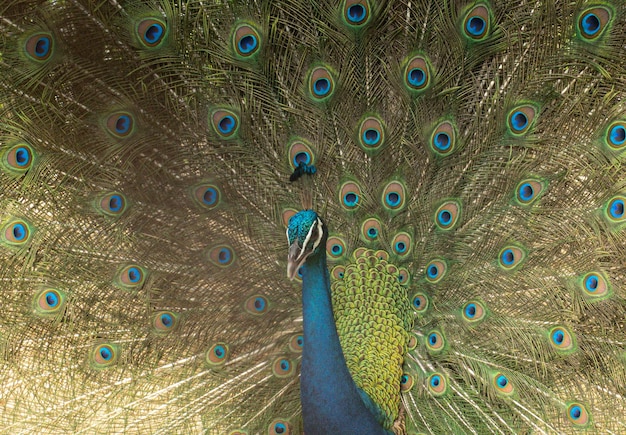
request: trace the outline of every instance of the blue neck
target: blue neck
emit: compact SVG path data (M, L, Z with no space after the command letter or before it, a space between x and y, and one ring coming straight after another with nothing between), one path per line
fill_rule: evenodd
M322 249L319 254L310 256L303 268L303 306L304 344L301 371L301 399L305 434L311 435L335 433L360 435L389 434L380 425L365 405L357 387L353 381L346 365L338 337L332 310L330 290L330 278L326 263L325 253Z

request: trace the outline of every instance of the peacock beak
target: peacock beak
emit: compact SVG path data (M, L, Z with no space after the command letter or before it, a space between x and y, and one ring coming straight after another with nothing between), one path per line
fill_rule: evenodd
M304 250L299 244L297 239L289 246L288 256L287 271L287 275L290 280L294 279L297 273L299 268L304 264L308 255Z

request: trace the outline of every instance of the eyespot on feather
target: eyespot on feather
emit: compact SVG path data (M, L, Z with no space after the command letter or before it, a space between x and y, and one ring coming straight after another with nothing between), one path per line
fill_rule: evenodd
M378 153L384 145L385 141L385 131L381 120L374 116L369 116L362 120L359 126L358 143L365 152L372 154Z
M455 227L459 220L461 212L461 207L460 203L456 200L447 200L441 204L438 208L435 213L435 222L437 227L441 230L447 231L452 229Z
M624 151L626 148L626 121L619 120L610 124L607 129L604 138L604 142L606 146L610 149L614 151Z
M265 314L269 309L269 301L265 296L257 294L252 296L247 299L244 305L246 311L253 315L259 316Z
M329 260L337 260L341 259L345 256L346 252L346 246L345 241L341 238L336 236L332 236L327 239L326 247L327 255Z
M297 353L301 353L304 345L304 339L302 334L297 334L293 336L292 336L289 342L289 350L292 352Z
M118 345L111 343L101 343L92 348L90 354L90 358L91 366L96 369L102 369L110 367L116 364L119 358L119 354L120 350Z
M139 41L144 48L151 49L159 48L163 43L165 41L168 34L168 28L165 22L160 19L151 17L143 19L137 23L136 30L136 34Z
M455 149L457 137L457 133L456 128L452 122L447 120L439 123L435 128L430 136L429 143L431 150L436 154L442 156L446 156L452 153Z
M425 269L425 277L428 282L432 283L436 283L440 281L446 274L447 270L447 264L445 260L441 259L432 259L427 265Z
M21 175L27 172L32 166L35 156L32 147L25 142L18 142L9 147L7 150L2 153L3 165L8 172L18 175Z
M283 358L278 358L273 362L272 367L272 371L274 375L279 378L283 378L292 376L295 372L295 366L292 361L286 358L282 357Z
M382 228L382 224L380 220L376 218L368 218L362 223L361 228L361 239L366 242L373 242L379 239L381 232Z
M577 426L584 427L588 426L591 421L591 419L586 407L583 403L573 402L574 403L569 403L566 412L567 417L570 422Z
M327 102L331 99L335 92L336 85L333 71L327 66L323 65L319 65L312 68L308 74L307 86L309 98L314 102L319 103Z
M570 354L577 350L576 342L575 338L568 329L562 326L557 326L549 330L549 341L553 348L562 354Z
M393 253L401 258L405 258L411 252L412 248L412 238L409 234L405 232L401 232L396 235L392 241L391 245Z
M289 163L292 170L298 168L301 163L308 166L315 165L315 155L312 150L311 146L306 142L300 138L296 138L291 141L288 146L288 151Z
M160 334L166 334L173 331L177 328L179 319L179 315L171 311L157 311L153 316L152 325L154 331Z
M583 276L578 285L584 295L591 299L600 300L607 298L611 295L611 289L608 281L604 274L600 272L590 272Z
M212 264L221 268L225 268L230 266L234 263L236 258L235 253L231 247L225 244L220 244L209 249L208 254L208 259Z
M345 267L341 265L339 265L334 267L331 271L331 275L334 279L338 280L342 280L344 279L345 271Z
M491 13L486 4L478 4L469 10L464 17L462 24L462 34L471 41L481 41L485 39L489 36L491 29Z
M123 139L131 137L135 131L135 121L134 117L130 112L116 112L109 115L106 120L105 125L106 131L112 136L118 139Z
M401 376L400 383L400 391L403 392L407 392L411 390L414 384L414 380L413 376L407 373L403 373Z
M124 195L118 192L111 192L101 197L97 202L97 209L104 214L108 216L115 217L121 216L125 212L127 203L126 198Z
M501 268L508 271L515 269L522 264L526 257L526 252L520 247L514 245L510 245L503 248L500 252L498 257L498 261Z
M252 23L244 23L236 26L233 31L232 36L232 46L235 54L242 59L251 58L257 55L260 51L262 40L258 31Z
M404 84L409 92L418 95L424 92L431 86L432 78L432 67L428 58L422 55L416 55L405 60L404 75Z
M434 330L427 335L425 343L428 350L432 353L437 353L441 352L444 348L446 343L443 334L439 331Z
M221 367L228 359L229 351L229 347L225 343L221 342L217 342L208 349L205 354L205 361L210 368L216 369Z
M343 19L346 24L354 28L362 27L369 22L371 15L371 7L369 1L365 0L344 0L343 9Z
M427 379L427 385L428 389L433 395L437 396L441 396L445 394L447 390L447 382L445 377L440 373L437 372L430 375Z
M414 294L412 300L412 304L413 310L419 314L423 314L427 310L429 306L429 300L426 294L419 292Z
M231 110L224 108L217 108L212 111L209 116L209 120L214 132L219 137L223 139L231 139L237 137L240 124L240 122L238 114Z
M513 393L514 389L513 385L510 381L507 376L499 372L494 374L493 379L493 385L497 392L506 395L510 395Z
M398 181L394 181L387 184L384 189L382 195L382 203L385 208L390 211L394 212L399 211L404 208L406 202L405 189L404 185Z
M577 32L581 40L587 42L593 42L603 36L607 29L612 24L614 14L611 10L605 7L598 6L583 10L578 16L577 23Z
M27 57L33 61L42 63L50 59L54 52L54 39L51 33L45 32L37 32L28 37L25 41L24 49Z
M483 320L486 314L486 310L482 302L475 300L471 300L466 303L462 308L462 318L470 324L476 324Z
M210 210L214 209L221 204L221 197L222 197L220 189L214 184L210 183L203 183L192 188L192 197L197 204L203 208Z
M538 112L538 109L532 105L528 104L522 104L512 109L507 116L507 126L510 134L516 137L525 136L533 128L536 121L536 117Z
M145 269L142 267L134 264L123 267L118 273L117 277L117 281L118 285L124 288L129 289L134 289L139 287L143 285L145 281L146 273Z
M350 181L342 184L342 185L339 191L339 202L345 210L351 211L357 209L361 204L361 189L359 185L354 182Z
M291 430L291 426L288 420L281 419L277 419L272 421L268 427L268 435L291 435L292 431Z
M24 220L13 220L5 224L2 231L2 238L4 243L10 246L15 247L24 246L30 242L32 235L32 227Z
M43 288L36 293L33 300L33 307L35 314L41 317L57 317L62 314L63 314L67 299L65 292L54 288Z
M515 198L518 205L526 206L531 205L539 198L543 192L545 186L544 182L537 179L525 179L519 183L516 187L515 192Z

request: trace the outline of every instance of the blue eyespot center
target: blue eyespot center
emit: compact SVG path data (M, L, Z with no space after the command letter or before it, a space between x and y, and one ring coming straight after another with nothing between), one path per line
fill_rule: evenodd
M215 346L214 351L213 350L214 355L221 359L222 358L225 356L225 348L221 345L217 345L219 346Z
M427 271L428 277L433 278L433 279L437 277L439 273L438 267L436 265L432 265L428 267Z
M165 313L160 316L160 320L164 327L169 327L172 325L173 321L172 315Z
M144 35L145 39L148 43L153 44L159 41L163 34L164 30L163 26L159 24L154 23L148 27Z
M295 166L299 166L300 162L306 165L310 164L311 160L311 157L308 152L298 152L294 157L293 161Z
M395 192L391 192L386 195L386 201L388 205L393 207L399 205L400 201L400 195Z
M560 345L564 342L565 336L563 331L559 329L558 329L553 332L552 337L555 344Z
M133 283L136 283L140 281L142 275L139 269L135 267L132 267L128 269L127 274L129 281Z
M582 410L579 405L578 407L576 404L576 406L572 406L569 413L571 418L575 420L577 420L581 417L582 413Z
M352 192L351 192L344 194L344 204L349 207L353 207L357 205L358 203L359 197L356 193Z
M430 344L433 345L437 344L438 340L437 334L433 333L431 334L430 334L428 339Z
M244 54L248 54L255 50L257 46L257 39L255 36L251 35L246 35L241 38L238 43L239 50Z
M592 36L597 33L600 29L600 25L601 23L599 17L593 13L588 13L582 17L581 21L583 30L588 35Z
M436 388L437 387L440 385L441 381L440 376L438 375L436 375L432 377L430 382L431 386Z
M266 303L265 299L261 297L257 297L254 302L254 306L257 311L261 311L265 309Z
M466 309L465 307L465 312L468 317L471 318L475 317L476 313L476 305L472 303L472 304L467 305Z
M121 210L123 203L123 201L120 195L112 195L109 200L109 207L110 211L115 212L117 212Z
M380 132L374 129L366 129L363 134L363 138L364 142L368 145L376 145L380 140L380 136L381 138Z
M452 214L447 210L442 210L439 214L438 216L439 220L442 225L449 225L452 219Z
M599 282L598 279L599 278L595 275L589 275L585 281L585 286L587 290L591 292L595 292L597 290Z
M497 379L497 384L502 388L506 387L508 383L508 379L503 375L499 375Z
M219 121L218 125L218 129L221 133L226 134L230 133L234 130L235 126L235 120L232 116L228 115L226 116L225 116Z
M397 242L395 246L397 252L400 253L404 253L406 250L406 244L403 242Z
M532 199L534 195L534 190L531 184L527 183L523 183L525 184L521 185L519 190L520 194L520 198L524 201L528 201Z
M43 58L47 56L49 52L51 43L51 39L47 36L40 36L36 43L35 48L35 53L37 57Z
M23 147L21 147L16 150L15 156L16 162L19 166L26 166L30 161L30 153L28 149Z
M331 84L329 80L326 78L318 78L314 83L314 91L317 96L324 96L329 92L331 88Z
M624 217L624 208L625 210L624 200L620 199L616 199L611 202L609 210L612 218L619 219L623 217Z
M13 236L16 241L21 241L25 239L27 234L26 227L22 224L18 223L13 226L13 231L12 229Z
M486 26L485 20L481 17L476 16L471 18L467 21L466 28L467 32L473 36L481 36L485 30Z
M511 249L507 249L502 253L501 257L502 263L505 265L510 266L514 264L515 257L513 252Z
M225 248L221 248L218 254L218 261L222 264L228 263L231 259L232 255L231 256L231 251L227 248L223 247Z
M101 347L99 351L100 356L106 361L110 360L112 357L112 353L109 347Z
M375 228L373 227L368 229L368 234L370 238L374 238L377 237L378 233L378 230Z
M347 19L353 23L357 24L361 22L365 19L366 15L366 10L364 6L360 4L354 4L349 7L347 13Z
M619 125L612 127L609 134L609 139L612 144L618 146L623 145L626 140L626 130L623 126Z
M517 131L521 131L525 129L528 125L528 119L526 115L522 112L520 111L516 111L511 117L511 122L513 129Z
M45 296L46 302L49 307L53 308L57 306L59 302L59 299L57 295L53 292L47 292Z
M207 188L204 193L203 196L203 202L208 205L212 205L216 202L217 198L217 192L215 188Z
M426 76L427 78L425 71L421 68L414 68L409 71L408 75L408 79L410 84L416 87L417 87L423 86L426 81Z
M434 144L437 149L441 151L446 151L450 148L451 144L451 140L449 135L446 133L442 132L435 134L434 140Z
M116 133L120 134L124 134L128 132L130 129L131 124L131 120L129 116L127 115L120 115L116 122L115 123L115 129Z
M331 252L335 255L340 255L343 251L343 247L339 244L333 244L331 248Z

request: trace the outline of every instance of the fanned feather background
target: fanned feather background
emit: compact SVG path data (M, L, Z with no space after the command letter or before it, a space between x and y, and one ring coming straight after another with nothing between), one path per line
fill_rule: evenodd
M8 0L0 5L0 429L4 433L302 433L298 364L302 347L301 284L286 280L286 220L296 211L312 205L330 228L328 252L333 279L340 280L355 248L386 250L409 296L415 322L404 369L400 432L437 434L486 433L626 433L626 215L626 152L626 9L623 2L543 1L167 1Z

